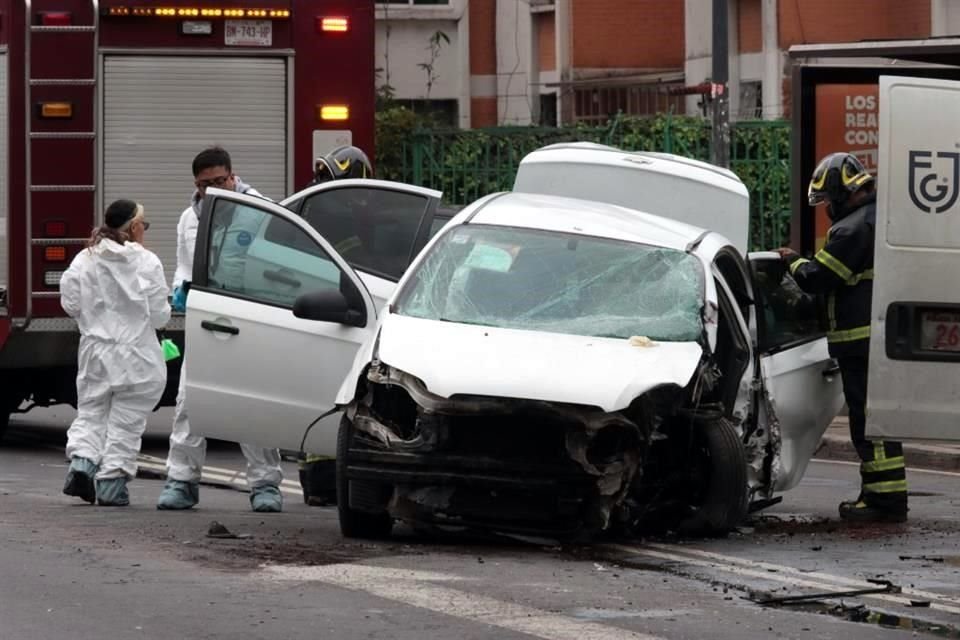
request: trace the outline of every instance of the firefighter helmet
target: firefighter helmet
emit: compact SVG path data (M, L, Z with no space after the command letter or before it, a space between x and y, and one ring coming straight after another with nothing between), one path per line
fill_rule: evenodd
M873 181L874 177L866 171L861 162L851 153L840 152L830 154L823 158L814 171L808 187L808 199L810 206L826 203L836 206L842 206L851 194Z
M366 154L356 146L341 146L322 157L316 160L314 183L318 184L326 181L351 178L374 178L373 168Z

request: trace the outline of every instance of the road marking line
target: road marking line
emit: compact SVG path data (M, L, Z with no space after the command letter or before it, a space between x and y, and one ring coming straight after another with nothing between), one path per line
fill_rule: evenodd
M702 560L687 556L641 548L633 548L622 545L611 545L610 548L634 555L641 555L712 569L743 576L789 584L827 592L840 592L848 590L848 586L823 582L817 582L766 571L762 571L740 567L716 561ZM858 597L877 599L910 607L911 598L888 594L869 594ZM930 608L949 613L960 614L960 608L941 604L933 601ZM872 583L863 583L864 588L877 587Z
M914 473L918 473L934 475L939 475L951 477L960 477L960 472L956 472L918 468L913 467L908 464L907 469L908 475ZM814 458L811 462L840 465L853 466L859 467L860 463L847 461L822 459Z
M204 465L202 469L204 473L210 472L221 475L225 475L237 478L237 482L246 485L246 473L239 470ZM137 457L143 467L149 464L156 465L165 465L166 460L151 456L142 454ZM288 479L284 479L281 484L300 493L301 488L299 483Z
M872 588L878 585L866 581L820 572L806 572L794 567L736 557L693 548L678 548L663 544L651 543L646 546L670 552L684 553L734 564L739 564L769 571L774 571L835 582L841 584L858 588ZM947 595L910 588L902 588L902 593L920 599L938 600L954 605L960 605L960 599L954 598Z
M498 600L477 594L439 586L434 583L460 580L457 576L366 565L341 564L314 567L266 566L265 571L273 579L283 581L317 581L341 588L368 593L374 596L476 623L497 627L549 640L665 640L659 637L603 624L575 620L566 616L519 604Z
M238 472L232 472L228 475L210 472L209 466L202 469L202 480L207 481L212 481L225 484L243 491L247 491L247 484L245 475ZM279 486L280 492L290 495L302 496L302 491L299 486L293 487L285 481ZM159 472L165 472L166 470L164 465L140 461L138 465L144 468Z

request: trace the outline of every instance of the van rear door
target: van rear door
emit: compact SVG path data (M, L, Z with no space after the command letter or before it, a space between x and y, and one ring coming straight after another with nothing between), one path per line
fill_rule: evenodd
M960 82L884 75L880 79L880 129L878 177L878 201L870 357L867 433L869 437L908 440L960 440L960 196Z

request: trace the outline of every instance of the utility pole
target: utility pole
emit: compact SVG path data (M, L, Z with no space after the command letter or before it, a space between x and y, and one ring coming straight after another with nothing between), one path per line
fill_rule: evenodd
M729 168L730 141L728 81L729 77L728 42L728 0L712 0L713 29L712 34L712 76L711 83L712 125L711 154L713 163L724 168Z

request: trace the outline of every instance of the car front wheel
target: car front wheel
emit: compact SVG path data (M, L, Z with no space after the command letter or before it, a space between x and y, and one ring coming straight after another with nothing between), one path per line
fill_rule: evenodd
M700 466L698 476L702 485L696 493L694 512L683 524L682 529L686 532L722 536L734 529L745 519L748 507L747 464L745 451L735 427L727 420L721 418L695 422L694 440L697 444L697 459Z

